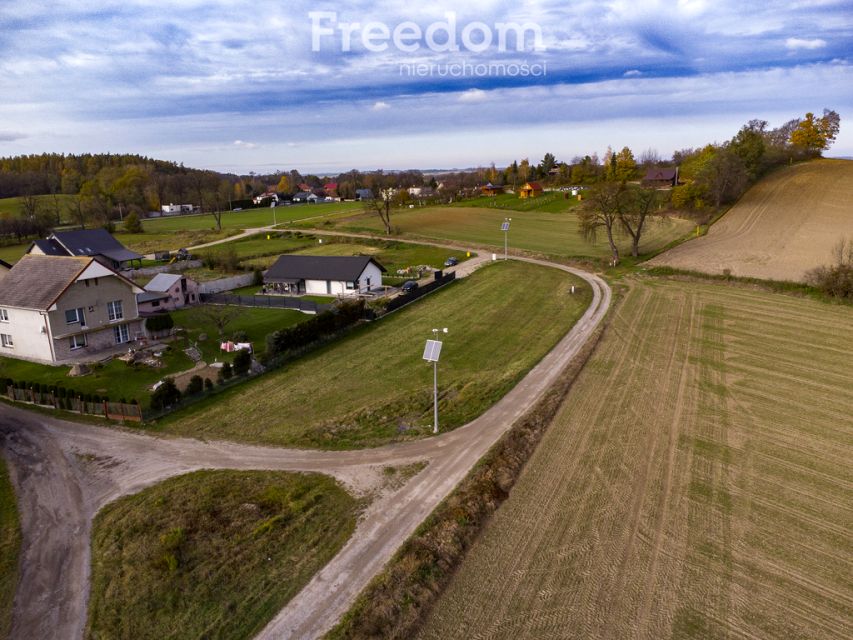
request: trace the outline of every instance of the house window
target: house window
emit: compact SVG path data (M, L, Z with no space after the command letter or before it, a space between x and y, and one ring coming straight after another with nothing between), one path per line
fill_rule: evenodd
M8 311L5 309L0 309L0 321L4 322L8 322L9 320Z
M349 281L347 282L346 283L346 289L348 290L352 290L356 289L357 285L357 283L355 282Z
M159 307L160 305L160 300L156 300L152 301L152 307Z
M114 321L123 319L122 300L108 302L107 306L108 312L108 316L110 321Z
M71 324L80 323L81 325L85 325L85 319L84 312L83 308L77 308L65 311L66 324Z
M129 331L127 325L118 325L113 327L115 342L116 344L120 344L125 343L129 341Z
M0 334L0 346L7 348L13 348L13 337L9 334Z
M70 349L72 350L79 349L85 347L87 343L85 334L78 334L70 337Z

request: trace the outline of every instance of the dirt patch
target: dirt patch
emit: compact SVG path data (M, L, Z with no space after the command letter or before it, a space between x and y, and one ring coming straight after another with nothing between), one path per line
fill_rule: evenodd
M733 275L778 280L803 281L805 272L817 266L830 263L832 248L840 238L853 237L853 210L849 207L853 199L853 160L819 160L779 170L758 183L717 223L711 227L707 235L684 243L651 260L649 264L720 274L728 271Z

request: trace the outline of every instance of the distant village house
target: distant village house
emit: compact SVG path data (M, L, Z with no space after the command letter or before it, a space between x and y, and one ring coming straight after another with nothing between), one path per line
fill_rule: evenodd
M159 273L144 287L144 291L137 295L138 310L141 315L151 315L159 312L176 310L197 303L199 299L199 283L183 275Z

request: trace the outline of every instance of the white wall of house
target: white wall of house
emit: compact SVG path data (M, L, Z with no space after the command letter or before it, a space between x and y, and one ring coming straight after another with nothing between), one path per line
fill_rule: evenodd
M381 288L382 284L382 271L372 262L370 262L362 273L359 279L359 289L363 292Z
M5 308L9 321L0 321L0 334L12 335L12 347L0 347L0 356L11 357L50 363L53 359L51 348L51 340L46 321L46 314L40 311L15 308Z
M330 292L327 287L329 281L323 280L305 280L306 294L319 295L326 295L335 292Z

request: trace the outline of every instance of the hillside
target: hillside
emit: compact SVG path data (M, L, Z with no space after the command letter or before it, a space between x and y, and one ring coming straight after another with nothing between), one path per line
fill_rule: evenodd
M802 281L807 270L830 262L832 248L840 238L853 237L853 160L818 160L779 170L753 187L705 236L682 244L652 260L649 264L721 274L728 268L733 275L778 280Z

